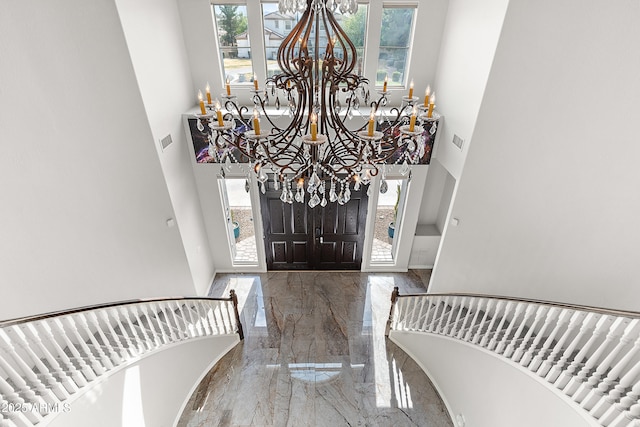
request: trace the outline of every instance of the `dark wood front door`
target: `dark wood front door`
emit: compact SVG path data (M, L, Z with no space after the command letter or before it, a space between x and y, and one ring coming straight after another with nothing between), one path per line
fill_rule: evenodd
M319 205L312 209L307 204L310 195L306 194L305 203L295 202L291 204L283 203L280 199L281 192L274 189L273 182L268 180L266 194L261 194L261 206L263 221L267 267L269 270L300 269L344 270L349 269L360 270L368 199L364 187L357 191L352 190L350 201L342 206L337 203L329 203L323 208Z

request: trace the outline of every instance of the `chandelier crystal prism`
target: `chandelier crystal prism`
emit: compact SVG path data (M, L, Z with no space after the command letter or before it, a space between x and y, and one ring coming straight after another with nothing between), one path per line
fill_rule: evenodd
M352 188L357 191L381 171L384 183L386 164L401 164L401 174L409 173L409 164L417 164L425 155L427 133L433 135L436 131L438 114L433 114L433 104L418 105L416 97L405 98L402 107L385 108L388 102L386 85L377 94L377 99L372 101L367 79L354 72L357 62L357 48L340 26L334 14L338 9L341 14L357 12L358 6L356 0L279 0L279 11L283 14L301 13L298 23L284 39L277 52L277 61L281 72L266 81L266 90L259 90L256 83L252 98L253 109L250 115L247 106L241 106L230 92L228 84L224 102L224 115L220 105L209 107L215 112L207 113L201 103L202 114L198 116L198 130L208 133L209 155L228 169L232 164L247 161L250 166L247 179L257 179L264 194L269 172L273 174L274 187L282 192L280 198L284 203L307 202L310 207L325 206L330 202L344 204L350 200ZM370 107L370 113L360 114L361 101ZM270 96L275 98L276 115L270 105ZM281 93L286 101L282 114L280 98ZM340 98L345 99L344 108Z

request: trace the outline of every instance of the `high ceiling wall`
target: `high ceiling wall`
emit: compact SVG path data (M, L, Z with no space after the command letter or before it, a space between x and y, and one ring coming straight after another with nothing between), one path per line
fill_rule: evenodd
M144 297L195 294L193 283L178 227L167 228L166 220L175 216L114 1L63 0L54 2L3 2L0 20L0 198L2 205L0 212L0 319L111 301Z
M477 120L451 215L459 220L459 226L448 225L432 279L432 291L445 292L459 291L528 297L640 311L640 289L637 285L637 259L640 228L637 223L640 212L637 122L640 115L640 56L631 41L640 40L640 3L633 1L603 2L575 0L559 2L510 2Z

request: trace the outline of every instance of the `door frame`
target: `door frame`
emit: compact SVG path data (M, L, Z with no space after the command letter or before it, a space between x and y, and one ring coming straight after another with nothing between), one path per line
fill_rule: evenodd
M409 260L418 219L424 194L428 165L410 165L411 178L407 184L405 203L403 211L398 213L401 215L400 228L395 230L398 237L393 263L377 264L371 264L371 256L375 223L375 214L367 215L361 272L404 272L408 271ZM370 190L368 212L372 213L376 212L381 179L381 172L373 178L369 184ZM387 166L386 173L388 178L401 177L400 165Z
M231 243L231 233L227 232L227 249L233 272L267 272L266 257L264 245L264 234L262 228L262 215L260 207L259 190L257 181L253 175L250 181L250 189L249 193L251 204L256 244L258 263L256 264L235 263L231 251L232 243L235 247L235 239ZM246 179L248 166L244 165L233 165L230 171L222 171L225 165L220 165L221 171L217 176L219 196L222 210L222 218L226 221L224 198L222 186L225 184L220 182L222 173L225 179ZM215 248L212 249L215 257ZM219 272L226 272L227 270L221 270Z

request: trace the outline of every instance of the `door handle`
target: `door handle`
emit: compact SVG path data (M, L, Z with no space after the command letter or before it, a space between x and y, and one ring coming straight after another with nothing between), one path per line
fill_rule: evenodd
M322 237L321 235L319 240L322 245L323 243L323 235Z

